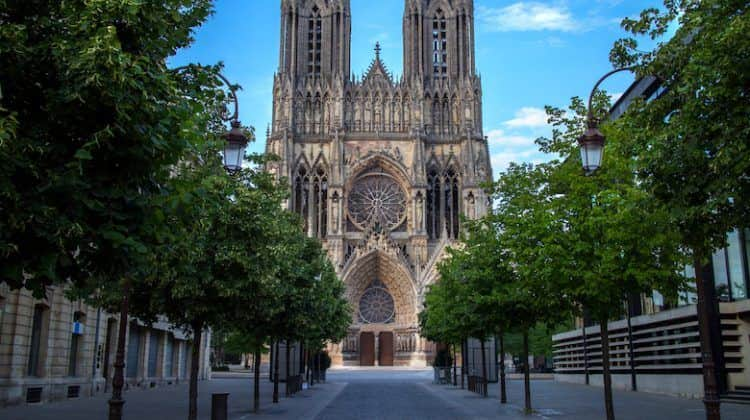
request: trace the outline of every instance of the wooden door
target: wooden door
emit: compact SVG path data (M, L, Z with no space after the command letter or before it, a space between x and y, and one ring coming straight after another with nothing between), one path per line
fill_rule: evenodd
M394 362L394 345L393 332L381 332L379 335L379 366L393 366Z
M360 366L374 366L375 358L375 338L374 333L370 332L363 332L360 336L360 341L359 345L360 349Z

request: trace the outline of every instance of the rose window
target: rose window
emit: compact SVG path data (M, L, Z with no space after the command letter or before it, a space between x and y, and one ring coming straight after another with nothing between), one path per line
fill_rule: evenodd
M389 292L384 287L370 287L365 291L360 300L359 306L360 318L363 323L388 323L392 322L395 314L395 308L393 299Z
M357 180L349 194L348 203L348 213L352 222L359 228L364 230L370 226L376 226L382 229L393 230L403 223L406 216L406 202L405 193L394 179L384 173L366 175Z

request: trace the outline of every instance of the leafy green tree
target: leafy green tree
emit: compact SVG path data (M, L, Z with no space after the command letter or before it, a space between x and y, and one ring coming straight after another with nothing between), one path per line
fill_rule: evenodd
M684 285L684 280L678 273L684 260L681 250L680 237L669 216L669 210L655 199L636 179L633 173L633 163L618 145L628 134L615 125L604 125L603 130L610 142L605 166L592 176L583 176L575 142L582 129L586 111L581 101L575 97L567 113L560 109L548 107L549 122L555 126L552 139L538 139L543 150L560 154L564 160L543 165L546 175L540 186L545 208L544 246L531 250L538 267L550 271L547 277L550 286L562 292L580 308L585 308L600 322L605 405L608 420L614 418L609 361L608 321L620 315L623 303L628 297L657 290L668 296L675 295ZM595 109L600 116L609 108L607 95L601 91L596 97Z
M560 273L550 268L548 259L543 252L558 247L555 236L550 234L557 225L548 207L549 201L545 194L548 171L546 166L513 165L500 178L495 186L496 206L491 218L497 238L496 242L504 251L504 263L512 273L505 287L496 290L494 296L495 303L508 308L506 317L512 321L510 329L505 332L519 332L522 339L521 354L524 370L524 407L527 414L532 412L529 364L529 332L538 325L552 326L561 322L571 311L570 301L563 290L555 287L554 277Z
M127 325L128 295L133 284L153 276L152 246L164 233L163 214L157 204L165 193L163 185L189 145L199 143L205 132L203 124L203 104L186 98L183 83L166 68L167 58L190 44L192 31L207 18L211 10L210 0L167 0L156 2L129 0L69 1L64 2L43 0L17 1L1 0L0 5L0 84L2 91L0 158L3 162L0 177L0 277L14 289L24 287L41 297L48 286L73 284L84 292L122 290L121 337ZM111 409L113 417L121 417L122 363L123 343L119 343Z
M704 370L705 405L710 418L719 418L719 406L712 342L721 339L710 332L718 327L717 306L713 280L704 274L704 269L714 250L725 246L727 232L747 222L750 212L750 181L747 175L750 170L749 127L746 120L750 110L747 97L750 80L750 41L746 35L750 27L749 4L744 0L678 0L664 2L664 9L651 8L644 10L638 18L623 20L623 26L633 37L618 40L609 56L616 66L635 66L639 74L657 76L664 91L658 99L650 102L636 101L618 122L620 129L628 135L622 139L629 154L635 158L639 182L668 209L684 245L690 250L698 293L699 318ZM653 50L642 51L635 36L645 36L660 40ZM679 26L670 39L666 35L674 23Z

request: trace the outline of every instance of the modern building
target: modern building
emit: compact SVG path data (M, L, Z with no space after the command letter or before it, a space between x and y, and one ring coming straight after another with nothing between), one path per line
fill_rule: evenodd
M426 288L437 280L436 266L446 247L459 237L460 214L472 218L486 214L488 203L481 184L492 179L488 146L482 131L482 88L475 66L474 39L474 6L472 0L405 0L403 23L403 75L395 78L380 58L380 47L376 45L373 61L362 77L350 74L351 16L349 0L282 0L279 63L273 86L273 118L266 149L281 158L268 167L275 175L289 180L293 192L286 206L303 217L308 234L322 240L338 273L346 285L346 295L355 311L347 339L330 347L334 364L373 365L423 365L433 356L434 346L419 335L418 318Z
M28 290L12 291L3 282L0 286L0 406L49 401L90 396L111 391L111 384L114 368L119 317L82 303L69 301L61 288L49 289L46 299L36 299ZM210 375L208 359L211 333L205 334L199 346L195 346L181 330L171 328L166 322L158 322L150 326L134 319L129 324L126 339L125 367L126 389L159 387L184 381L189 377L190 354L196 347L201 353L200 379L207 379Z
M634 384L638 390L695 397L703 397L702 367L696 303L697 299L694 293L682 293L675 308L662 295L655 291L650 295L633 296L623 306L623 313L629 313L630 318L609 323L611 362L614 387L631 390ZM742 398L742 393L750 390L750 274L750 228L738 228L727 234L727 246L714 253L705 274L714 280L719 312L713 316L716 367L714 373L724 398ZM601 346L598 326L582 319L578 329L553 336L555 375L557 380L601 385ZM646 77L634 82L612 108L611 119L619 118L635 98L657 99L664 91L658 80L652 77ZM694 267L687 266L684 273L687 278L694 278Z

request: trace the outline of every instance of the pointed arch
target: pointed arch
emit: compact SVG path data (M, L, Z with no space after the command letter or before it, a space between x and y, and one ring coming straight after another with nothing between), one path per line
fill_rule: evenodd
M310 180L311 170L306 158L303 153L298 159L293 172L293 184L292 209L295 213L299 215L303 221L304 229L307 231L309 224L308 216L309 210L310 188Z
M449 239L459 239L461 204L460 179L459 171L454 163L450 163L446 168L443 178L443 183L444 221L447 235Z
M442 221L440 216L442 213L441 199L442 183L442 179L440 167L438 163L433 155L428 163L426 172L427 180L426 205L426 223L428 239L439 239L442 235Z

